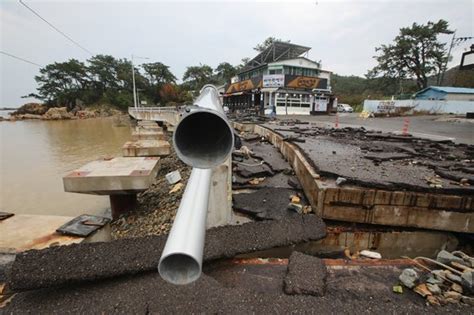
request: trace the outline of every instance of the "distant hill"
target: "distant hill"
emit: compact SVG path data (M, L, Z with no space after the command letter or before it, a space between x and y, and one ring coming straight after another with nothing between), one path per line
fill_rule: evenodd
M474 70L459 70L459 65L446 71L444 76L443 81L439 86L446 86L465 87L474 88ZM437 82L437 76L433 76L428 79L428 86L434 85L434 86L438 85Z
M347 103L353 106L357 106L362 104L364 99L384 99L393 97L398 98L409 98L413 93L417 92L418 89L414 80L404 80L403 82L393 79L378 78L372 79L356 76L348 76L333 74L331 78L332 91L341 103ZM474 89L474 70L461 70L456 66L446 71L441 86L470 87ZM428 86L437 85L437 76L433 76L428 79Z

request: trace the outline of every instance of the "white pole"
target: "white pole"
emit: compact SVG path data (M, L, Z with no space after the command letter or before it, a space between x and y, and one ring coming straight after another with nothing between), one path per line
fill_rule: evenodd
M196 280L200 277L202 268L202 261L206 230L206 220L207 216L212 169L205 169L193 168L190 176L172 227L170 232L159 262L158 269L159 273L163 279L171 283L179 285L188 284Z
M132 69L132 73L133 91L133 96L134 106L137 111L137 104L136 89L134 69L133 58L133 53L131 59Z

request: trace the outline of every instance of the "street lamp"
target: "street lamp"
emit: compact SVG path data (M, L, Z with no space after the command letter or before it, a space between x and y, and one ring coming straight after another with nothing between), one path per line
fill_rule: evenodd
M134 106L136 110L138 108L137 99L136 85L135 78L134 64L133 63L134 58L143 59L149 59L148 57L144 57L134 56L132 53L131 57L132 73L133 91Z

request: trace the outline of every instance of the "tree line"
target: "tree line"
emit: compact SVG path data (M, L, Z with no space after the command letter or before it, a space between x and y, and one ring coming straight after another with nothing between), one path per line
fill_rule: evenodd
M77 106L85 107L96 104L109 104L124 110L133 104L133 91L132 62L127 59L118 59L109 55L96 55L83 62L73 59L63 62L55 62L40 69L35 79L38 84L37 92L25 96L39 99L49 106L65 106L71 109ZM168 66L160 62L143 63L139 66L134 66L135 83L139 101L144 101L148 104L165 105L188 102L192 100L194 91L199 90L205 83L223 84L236 74L238 69L227 62L222 62L214 69L207 65L188 66L183 77L183 83L177 85L177 78L170 70Z

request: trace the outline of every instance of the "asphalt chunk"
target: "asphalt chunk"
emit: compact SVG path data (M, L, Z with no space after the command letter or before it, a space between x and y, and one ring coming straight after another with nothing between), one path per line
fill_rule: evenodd
M295 251L290 255L287 274L284 280L284 292L291 295L303 295L324 296L326 289L327 270L325 265L321 259L298 252Z
M267 164L259 164L259 163L254 161L254 162L237 163L233 163L238 165L234 167L233 171L243 177L249 178L249 179L257 177L263 177L272 176L275 174L274 173ZM247 164L250 163L252 164Z
M287 209L292 195L297 195L297 191L290 189L269 187L271 188L263 188L254 192L248 193L233 194L233 209L240 212L250 215L257 219L264 220L278 220L287 217L295 216L295 212ZM307 204L301 196L303 206Z
M271 144L267 142L258 142L254 143L244 143L252 152L252 156L264 160L267 165L275 172L280 172L286 170L291 169L290 165L284 158L277 148L276 148Z
M157 265L166 241L166 235L129 239L122 239L104 243L84 243L38 250L31 250L18 254L9 273L7 281L8 288L14 291L21 291L56 286L62 286L82 282L140 273L157 269ZM326 233L325 225L321 219L313 215L291 217L280 221L250 222L242 225L218 227L208 230L204 252L204 260L208 261L217 259L234 257L235 255L282 246L286 246L312 240L317 240L325 237Z

